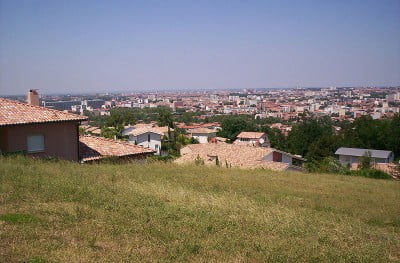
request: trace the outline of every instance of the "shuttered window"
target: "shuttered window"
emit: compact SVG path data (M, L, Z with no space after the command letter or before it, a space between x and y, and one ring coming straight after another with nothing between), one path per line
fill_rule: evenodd
M44 136L42 135L32 135L27 137L27 151L30 152L40 152L44 151Z

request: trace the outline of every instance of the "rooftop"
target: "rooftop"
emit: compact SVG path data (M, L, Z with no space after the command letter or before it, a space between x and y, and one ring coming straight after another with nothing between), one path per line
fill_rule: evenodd
M360 157L365 155L367 153L365 152L370 152L372 158L389 158L390 154L392 153L391 151L381 150L368 149L354 148L349 148L341 147L334 153L337 155L357 156Z
M162 127L157 127L145 126L137 128L136 128L133 126L131 131L127 130L130 128L124 130L126 130L123 135L131 135L136 136L147 133L151 133L158 134L162 136L165 134L164 130L166 130Z
M56 122L75 121L82 121L87 120L87 117L60 111L43 107L30 105L20 102L8 99L0 98L0 126L17 125L23 124L46 123Z
M236 137L241 138L247 138L258 139L265 135L265 133L259 132L242 132Z
M187 125L184 123L179 123L177 126L178 128L185 129L205 128L215 127L219 127L221 125L217 122L214 122L210 123L193 123L189 125Z
M217 133L217 131L212 129L204 128L193 128L195 129L190 129L189 128L188 133L195 134L204 134Z
M288 164L263 160L263 158L275 150L274 148L260 147L253 147L230 144L192 144L184 147L181 151L181 157L174 161L180 165L181 164L194 162L199 156L207 165L215 165L215 159L217 155L220 163L223 167L227 164L233 167L250 168L263 168L280 171L285 170L290 166Z
M150 149L135 145L122 141L109 139L100 137L88 136L80 136L79 141L79 148L81 160L85 162L88 161L97 160L108 157L114 156L121 157L138 155L145 154L150 154L156 152Z

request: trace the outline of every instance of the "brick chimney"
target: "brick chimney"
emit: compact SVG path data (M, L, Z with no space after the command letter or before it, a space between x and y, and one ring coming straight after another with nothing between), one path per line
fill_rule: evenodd
M38 90L32 89L28 92L27 97L27 103L30 104L28 105L39 106L39 95L37 91Z

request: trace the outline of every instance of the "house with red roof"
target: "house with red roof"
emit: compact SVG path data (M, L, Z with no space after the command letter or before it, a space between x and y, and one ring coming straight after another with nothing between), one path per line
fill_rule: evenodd
M111 157L115 157L126 160L143 160L149 155L153 155L156 151L120 141L91 136L79 136L79 126L81 122L87 120L87 117L47 108L38 106L38 100L28 98L28 102L33 101L35 105L26 104L16 101L0 98L0 154L15 153L22 153L34 157L54 157L60 159L71 161L90 162L102 160Z
M262 147L270 147L270 143L268 137L265 133L259 132L240 132L242 133L238 134L237 138L234 143L235 144L246 145Z
M88 136L81 136L79 140L79 148L80 152L81 162L85 163L94 162L102 160L113 157L116 157L122 160L144 161L149 155L153 155L156 151L142 146L134 145L130 143L123 141L104 138L95 136Z
M43 107L23 103L16 101L0 98L0 153L25 153L28 155L38 157L54 157L65 160L76 161L80 161L79 150L79 123L88 119L86 117Z
M212 129L204 128L195 128L193 129L188 129L188 132L190 136L196 139L202 144L207 143L211 140L216 137L216 135L217 131Z

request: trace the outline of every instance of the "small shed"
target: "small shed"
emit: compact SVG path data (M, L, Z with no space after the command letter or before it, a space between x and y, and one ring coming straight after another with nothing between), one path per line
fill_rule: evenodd
M351 148L341 147L334 153L339 156L339 161L344 165L350 165L350 167L352 167L357 166L360 162L361 157L367 155L369 152L373 164L388 163L389 163L393 162L394 158L394 153L391 151L383 150L367 149L355 148Z

